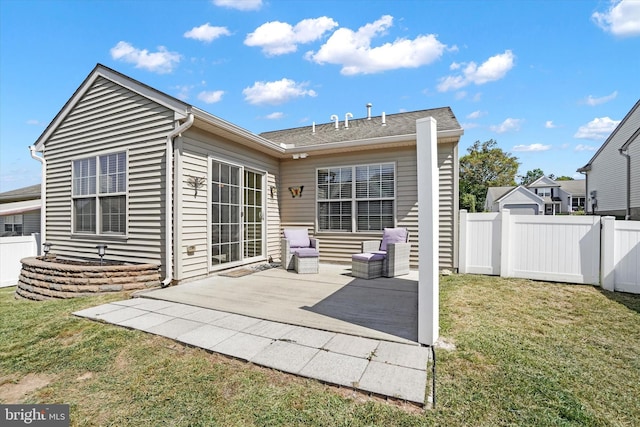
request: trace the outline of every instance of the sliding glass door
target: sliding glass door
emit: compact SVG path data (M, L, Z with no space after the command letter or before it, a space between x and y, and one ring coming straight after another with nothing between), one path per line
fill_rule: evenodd
M243 167L214 160L211 161L211 266L214 268L228 264L232 265L241 262L264 258L264 174L244 169Z

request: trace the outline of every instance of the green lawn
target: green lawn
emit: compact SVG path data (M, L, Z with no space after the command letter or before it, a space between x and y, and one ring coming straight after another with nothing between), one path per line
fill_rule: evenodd
M603 292L599 288L455 274L441 279L441 336L456 346L455 351L437 350L437 409L424 411L371 398L213 354L144 333L73 317L71 312L126 296L118 295L60 301L34 302L13 299L14 288L0 289L0 402L13 402L22 390L28 393L19 400L26 403L70 403L72 425L152 426L161 425L192 426L278 426L312 425L333 426L402 426L425 425L454 426L536 425L543 426L636 426L640 417L640 296Z

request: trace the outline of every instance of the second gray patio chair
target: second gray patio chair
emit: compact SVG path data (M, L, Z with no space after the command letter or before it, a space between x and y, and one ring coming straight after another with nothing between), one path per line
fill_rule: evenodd
M362 253L352 256L352 272L356 277L369 278L381 277L375 271L371 271L370 266L377 270L375 263L381 260L381 275L385 277L392 277L409 274L409 261L411 245L408 241L409 233L406 228L384 228L382 240L363 241L361 245ZM359 271L366 267L366 271Z

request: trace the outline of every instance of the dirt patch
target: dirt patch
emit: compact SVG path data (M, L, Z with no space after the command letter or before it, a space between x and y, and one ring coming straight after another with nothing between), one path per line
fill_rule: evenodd
M7 404L13 404L20 403L31 393L48 385L53 381L53 377L45 374L38 374L30 373L16 381L6 382L0 385L0 401Z

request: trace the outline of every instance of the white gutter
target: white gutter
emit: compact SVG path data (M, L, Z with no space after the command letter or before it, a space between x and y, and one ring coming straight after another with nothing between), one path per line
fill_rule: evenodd
M32 145L33 146L29 146L31 157L41 163L41 221L40 240L40 244L39 253L42 249L42 245L46 240L46 159L42 157L36 155L36 147Z
M176 128L167 135L166 148L166 168L165 189L166 193L165 198L166 202L165 213L166 217L165 232L165 278L160 285L163 287L170 285L173 279L173 238L173 193L175 181L177 181L173 175L173 139L192 126L194 122L194 114L189 112L186 120L183 124ZM174 188L178 189L177 184Z

